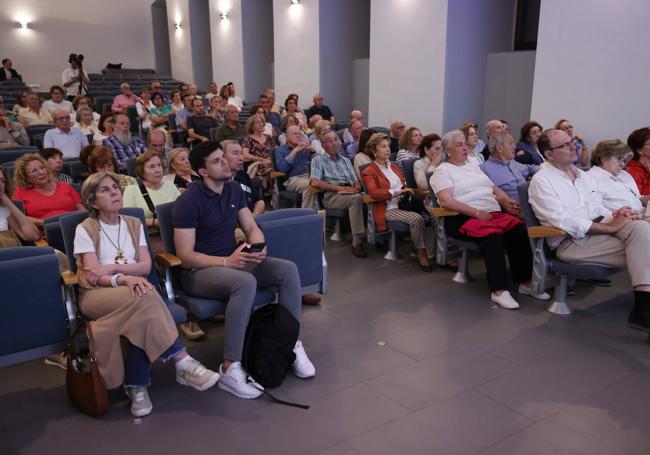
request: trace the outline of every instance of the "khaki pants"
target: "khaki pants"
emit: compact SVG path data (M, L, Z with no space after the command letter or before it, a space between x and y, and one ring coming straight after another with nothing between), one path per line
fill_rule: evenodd
M556 249L557 258L570 263L614 267L626 267L633 286L650 285L650 225L647 221L637 220L624 225L615 235L599 234L589 235L580 239L566 238Z
M324 204L325 208L329 208L348 209L352 235L360 235L364 234L365 230L363 215L363 199L361 194L342 194L331 192L326 192L324 196Z
M302 203L300 207L314 209L314 198L315 194L311 193L310 186L310 177L306 174L290 177L285 181L284 186L287 190L291 191L300 192L302 196Z

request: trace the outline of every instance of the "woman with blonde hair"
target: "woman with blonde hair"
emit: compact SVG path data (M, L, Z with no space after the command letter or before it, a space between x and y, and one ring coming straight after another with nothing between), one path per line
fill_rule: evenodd
M397 154L396 163L400 163L402 161L418 157L417 153L417 149L422 140L423 136L420 130L415 127L408 127L402 134L399 141L399 145L400 149Z
M0 248L20 246L22 241L33 242L40 238L40 232L34 223L15 205L11 199L13 192L13 182L7 171L0 164Z
M575 133L574 128L570 121L566 119L559 119L553 128L563 131L569 135L576 147L577 158L574 162L574 164L584 167L588 167L590 163L590 153L583 136Z
M189 159L189 150L186 148L175 148L168 154L168 162L169 174L165 175L165 179L171 181L178 188L181 193L185 191L190 183L201 179L192 169ZM210 99L216 98L215 96Z

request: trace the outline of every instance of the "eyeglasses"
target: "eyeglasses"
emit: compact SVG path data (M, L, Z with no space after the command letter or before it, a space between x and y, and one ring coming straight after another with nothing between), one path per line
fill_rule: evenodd
M574 145L572 141L571 141L564 143L560 145L553 147L551 147L551 150L559 149L564 148L569 148L573 145Z
M164 147L164 143L162 144L158 144L150 143L149 146L152 147L160 148Z

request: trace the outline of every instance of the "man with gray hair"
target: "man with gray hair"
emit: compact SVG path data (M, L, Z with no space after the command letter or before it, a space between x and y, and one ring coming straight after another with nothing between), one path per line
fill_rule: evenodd
M290 191L300 192L302 196L302 208L314 208L314 194L311 193L309 171L309 162L314 151L311 147L309 142L304 140L302 134L300 127L296 125L292 125L287 128L286 133L287 143L276 150L277 170L286 174L287 178L284 184L285 188Z
M62 110L58 110L53 113L54 126L56 127L45 132L43 143L44 148L56 148L61 152L64 158L79 158L79 154L82 148L88 145L88 141L86 137L79 128L72 126L69 112Z
M345 145L349 144L355 141L351 130L351 126L353 121L358 121L361 125L361 129L365 128L364 127L364 114L359 110L353 110L350 114L350 121L348 127L344 131L342 137L344 146Z
M502 132L506 130L506 125L499 120L495 119L487 122L484 127L485 129L486 140L488 141L493 134L497 132ZM488 146L486 142L486 144L481 152L486 162L490 156L490 151Z
M489 177L491 181L515 201L519 201L517 187L527 181L538 170L538 166L522 164L514 160L516 144L512 136L508 133L502 131L498 131L490 135L487 145L490 152L490 158L480 165L481 170Z
M115 97L112 106L112 112L117 113L122 113L126 114L129 106L135 106L140 100L132 91L129 83L125 82L120 85L120 89L121 93Z

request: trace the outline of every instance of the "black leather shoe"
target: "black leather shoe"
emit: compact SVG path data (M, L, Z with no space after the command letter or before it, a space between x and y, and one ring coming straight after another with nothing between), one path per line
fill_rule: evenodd
M368 255L363 244L364 243L361 243L355 247L354 244L351 248L352 254L357 257L362 258L366 258L369 256Z
M635 311L633 310L630 314L628 318L628 327L633 329L642 331L650 333L650 311Z
M432 270L433 270L431 265L425 265L420 263L419 266L422 271L427 272L432 272Z

